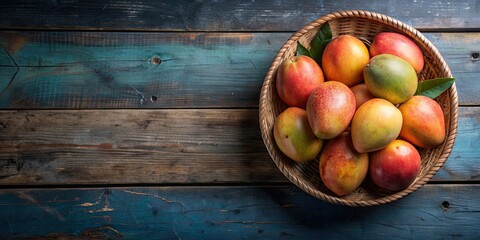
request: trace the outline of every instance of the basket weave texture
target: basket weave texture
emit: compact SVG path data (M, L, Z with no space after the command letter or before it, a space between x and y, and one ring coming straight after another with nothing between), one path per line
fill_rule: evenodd
M298 42L309 49L310 42L322 25L328 22L332 30L333 37L340 35L347 34L355 36L363 41L368 45L377 33L387 31L402 33L412 39L422 50L425 62L424 68L418 76L419 81L442 77L452 77L451 71L441 55L433 44L418 31L412 27L402 22L382 14L359 10L351 10L332 13L319 18L310 23L292 35L278 52L266 75L262 88L259 105L259 118L262 137L265 145L271 157L281 172L294 184L310 195L330 203L355 207L380 205L397 200L415 191L428 182L445 163L453 147L456 136L458 116L458 98L455 84L441 95L435 99L441 106L445 117L446 137L443 143L432 149L419 149L421 157L421 168L419 176L408 188L398 192L387 191L375 186L368 177L357 190L347 196L339 197L326 188L320 178L318 168L318 159L305 163L297 163L285 156L276 145L273 135L273 127L275 119L288 106L279 99L275 86L275 77L277 69L283 61L294 56L296 52Z

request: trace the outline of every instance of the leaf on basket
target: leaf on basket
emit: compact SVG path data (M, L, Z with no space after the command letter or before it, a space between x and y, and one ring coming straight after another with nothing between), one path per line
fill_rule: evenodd
M310 45L310 49L308 49L299 43L298 42L297 49L297 55L306 55L312 58L321 66L321 61L324 49L332 39L332 34L331 29L328 23L328 22L321 26L321 27L312 40L311 39Z
M424 81L418 83L417 91L416 91L415 95L421 95L426 96L433 99L440 95L449 88L453 85L455 78L434 78L436 79L432 79Z
M310 57L313 58L312 54L311 54L310 50L309 50L302 45L300 44L302 43L298 42L297 49L297 55L305 55Z

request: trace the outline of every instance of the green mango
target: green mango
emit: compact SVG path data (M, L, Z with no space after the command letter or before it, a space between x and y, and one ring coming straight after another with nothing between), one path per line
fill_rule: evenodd
M380 54L370 59L369 62L363 71L365 83L368 89L375 97L382 98L389 101L394 104L399 104L408 100L413 96L417 89L418 82L418 78L414 68L406 61L399 57L389 54Z

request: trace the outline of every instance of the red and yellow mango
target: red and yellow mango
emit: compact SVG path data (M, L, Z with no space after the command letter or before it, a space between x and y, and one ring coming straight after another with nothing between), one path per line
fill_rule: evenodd
M289 107L279 115L277 117L274 123L273 132L275 141L280 150L288 157L295 161L302 162L312 160L320 153L323 145L323 140L316 137L310 128L307 117L307 114L305 110L297 107Z
M446 135L444 114L439 104L432 99L425 96L415 96L398 107L403 117L403 125L400 133L400 137L419 147L426 148L431 148L441 144L444 140Z
M352 138L353 144L356 150L361 153L375 151L384 147L397 138L401 130L402 124L402 113L390 102L380 98L374 98L362 104L356 112L352 120L351 127Z
M410 39L406 36L402 34L391 32L382 32L377 34L374 38L372 43L370 47L370 53L372 57L382 54L391 54L400 57L406 61L415 69L416 73L420 73L424 66L424 60L422 52L420 48Z
M362 41L355 37L350 35L342 35L335 38L328 44L324 50L322 58L322 66L326 80L331 81L339 81L350 87L359 83L363 80L363 76L362 72L369 60L369 51Z
M368 172L369 158L367 153L358 153L354 148L352 142L351 137L349 132L345 132L333 139L328 141L320 156L319 165L319 172L322 180L326 187L339 196L343 196L348 194L355 190L362 182L366 176L367 172Z
M314 133L318 138L325 139L330 139L335 137L342 133L348 127L355 112L355 97L351 90L343 83L335 81L328 81L321 84L314 90L312 92L308 99L306 109L309 123Z

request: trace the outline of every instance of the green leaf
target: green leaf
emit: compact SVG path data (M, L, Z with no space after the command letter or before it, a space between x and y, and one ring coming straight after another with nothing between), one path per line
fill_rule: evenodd
M309 50L303 46L300 42L298 42L297 47L297 55L305 55L313 58L311 53L310 50Z
M297 55L306 55L312 58L321 66L321 59L325 48L332 39L332 34L331 29L328 23L328 22L323 25L322 26L311 41L310 44L310 49L308 49L298 42L297 47Z
M328 22L323 25L312 40L311 43L311 47L310 51L314 60L321 66L321 59L325 48L332 39L332 34L331 29L328 23Z
M440 95L449 88L453 85L455 78L436 78L434 79L426 80L418 83L417 91L416 91L415 95L421 95L426 96L433 99Z

